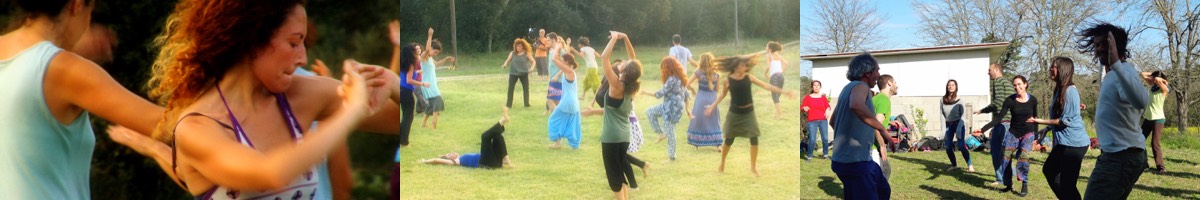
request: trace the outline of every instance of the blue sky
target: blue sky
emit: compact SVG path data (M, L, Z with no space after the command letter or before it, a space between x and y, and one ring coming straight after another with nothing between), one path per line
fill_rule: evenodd
M867 2L875 5L877 9L877 14L881 16L884 20L879 30L884 33L884 41L881 45L881 49L891 49L919 47L928 45L918 37L919 33L917 28L920 22L920 18L914 12L911 5L912 1L904 0L880 0ZM800 5L801 13L801 27L805 28L809 26L813 26L818 23L807 14L815 13L815 7L811 1L801 1ZM811 62L801 62L801 66L802 72L811 72ZM829 53L827 52L809 52L802 49L801 54Z

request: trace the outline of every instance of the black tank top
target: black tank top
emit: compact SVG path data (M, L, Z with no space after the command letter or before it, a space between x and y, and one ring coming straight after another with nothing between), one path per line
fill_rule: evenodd
M729 87L729 91L731 98L731 102L729 111L741 114L749 113L753 111L753 102L750 79L748 74L740 80L735 80L731 75L728 79Z

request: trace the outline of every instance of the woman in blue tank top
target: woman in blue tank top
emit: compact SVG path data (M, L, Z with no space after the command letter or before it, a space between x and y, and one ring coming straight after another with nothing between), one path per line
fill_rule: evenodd
M162 115L146 115L146 113L161 113L161 108L127 90L119 84L101 67L77 54L78 50L66 51L62 48L88 49L106 51L109 47L81 48L93 43L81 41L81 36L87 32L95 0L54 1L36 0L14 0L12 4L19 15L12 17L16 29L0 36L0 77L6 84L0 91L0 126L0 153L0 180L0 194L9 199L90 199L89 180L95 137L89 115L94 115L142 133L150 133L162 118Z

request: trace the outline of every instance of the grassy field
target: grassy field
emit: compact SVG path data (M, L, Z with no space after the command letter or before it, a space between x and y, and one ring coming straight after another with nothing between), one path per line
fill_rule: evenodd
M486 170L447 166L433 166L416 163L417 159L434 157L449 152L469 153L479 151L479 134L498 119L505 97L507 75L498 67L507 54L462 56L458 69L439 71L444 77L440 85L447 106L437 130L420 127L420 115L414 123L411 146L402 150L401 169L401 193L404 199L611 199L612 195L607 186L602 165L599 141L601 118L585 118L582 144L579 150L547 148L546 119L542 108L546 86L544 79L531 78L531 108L520 107L519 90L506 135L510 156L517 166L499 170ZM724 174L716 173L721 154L711 150L698 149L686 144L687 118L681 121L675 136L679 142L676 161L668 161L666 154L666 142L653 144L654 135L645 119L645 110L660 102L652 97L640 96L635 99L635 112L641 117L647 143L634 155L650 163L649 177L636 172L641 189L630 194L631 198L654 199L729 199L743 197L759 199L835 199L842 195L841 183L831 171L829 160L817 159L807 162L799 158L798 146L802 120L799 116L799 100L784 100L785 119L773 119L769 93L757 88L754 94L762 133L758 166L763 177L754 177L749 170L749 144L743 139L733 145ZM997 193L991 185L993 172L988 153L972 152L977 172L945 172L948 162L944 152L919 152L915 153L892 154L892 198L900 199L1015 199L1017 195ZM1200 166L1196 135L1168 134L1168 174L1144 173L1130 199L1200 199ZM387 136L356 134L352 140L356 177L355 197L364 199L385 198L395 141ZM639 55L646 67L642 89L654 91L661 87L658 77L658 62L666 54L667 46L638 46ZM1046 154L1033 154L1034 164L1031 170L1031 199L1050 199L1054 197L1040 170ZM730 55L762 50L763 44L738 48L720 45L689 46L695 55L712 50L719 55ZM1079 187L1084 189L1099 150L1091 150L1084 162ZM786 89L797 90L799 80L798 69L788 69ZM766 66L759 65L753 74L759 77ZM791 49L788 61L798 61ZM619 52L617 57L624 59L624 52ZM765 44L765 40L748 43Z

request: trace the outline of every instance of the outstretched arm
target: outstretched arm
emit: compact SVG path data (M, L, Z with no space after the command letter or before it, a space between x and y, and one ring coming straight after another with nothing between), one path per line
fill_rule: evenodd
M795 98L795 94L791 91L785 90L781 88L777 87L774 86L768 83L764 82L749 74L746 74L748 78L750 78L752 83L753 83L759 86L772 92L780 93L784 93L786 95L790 98Z
M601 70L604 74L606 80L608 80L609 86L608 96L615 98L624 98L624 89L624 85L619 79L618 75L612 70L611 62L610 61L613 48L615 44L624 34L616 31L610 31L610 39L601 55L602 59L601 66Z
M514 53L512 52L510 52L507 57L506 59L501 66L501 68L506 68L510 63L512 59Z
M393 51L389 69L395 73L400 74L400 58L401 54L400 25L398 20L393 19L389 24L390 40L393 45Z

